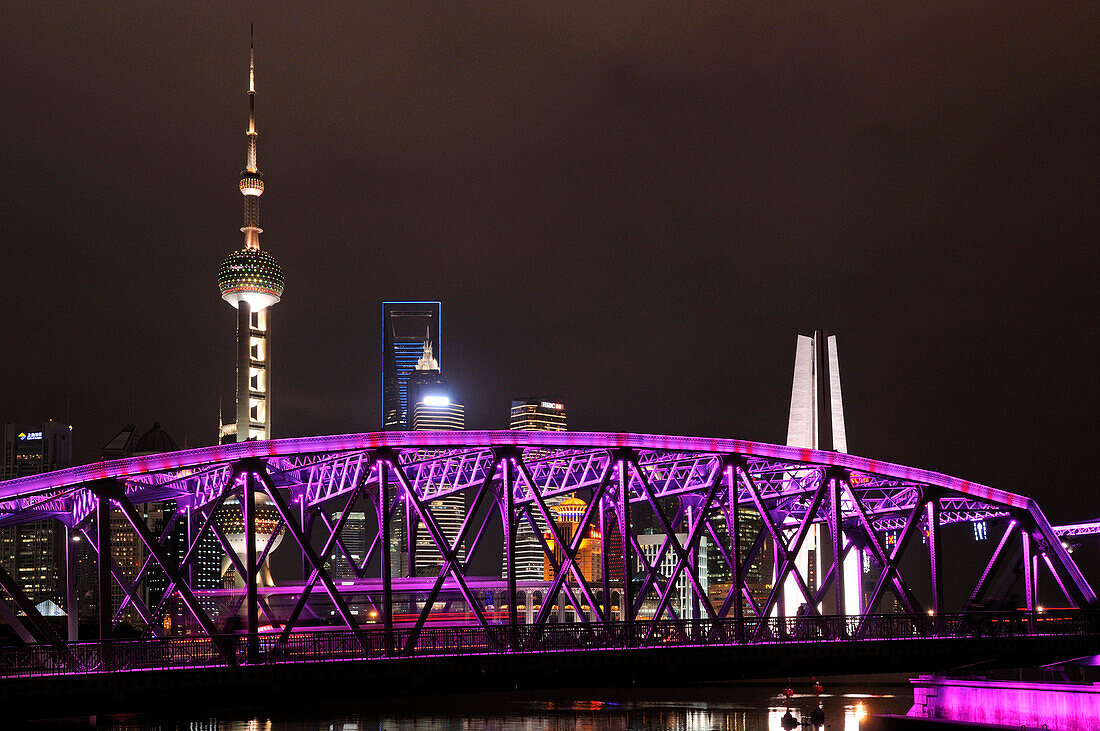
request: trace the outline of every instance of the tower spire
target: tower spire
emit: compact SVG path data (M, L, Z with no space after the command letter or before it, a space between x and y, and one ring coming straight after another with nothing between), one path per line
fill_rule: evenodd
M250 50L248 95L249 99L249 114L247 134L247 145L246 168L241 174L240 189L245 198L245 224L241 230L245 235L245 248L259 250L259 235L262 231L258 225L258 206L259 196L263 193L264 187L257 161L257 137L255 119L254 46L252 26L250 26Z

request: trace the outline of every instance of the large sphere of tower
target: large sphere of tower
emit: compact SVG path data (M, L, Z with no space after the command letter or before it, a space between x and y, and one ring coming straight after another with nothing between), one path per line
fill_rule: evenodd
M237 308L243 300L248 303L252 311L258 311L279 302L284 288L284 276L281 268L275 258L265 251L258 249L244 248L229 255L222 263L219 269L218 282L222 298Z

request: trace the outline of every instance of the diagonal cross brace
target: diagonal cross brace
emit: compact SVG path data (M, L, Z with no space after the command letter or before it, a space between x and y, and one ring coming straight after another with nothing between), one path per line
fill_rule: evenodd
M32 626L28 628L17 621L16 628L21 626L37 641L50 645L59 653L68 667L73 668L80 668L80 664L76 657L72 654L67 644L53 629L37 609L33 602L25 593L23 589L1 565L0 568L0 588L7 592L15 604L25 614L27 621Z
M309 577L304 583L300 594L277 639L277 644L282 645L286 643L302 612L313 589L320 577L322 569L314 566ZM323 510L319 512L330 532L320 555L327 555L338 535L349 517L351 510L363 487L369 479L369 469L367 480L356 485L353 489L334 527L330 526L324 518ZM376 463L382 469L381 463Z
M659 510L659 506L652 493L651 487L643 477L643 485L651 502L675 546L678 560L661 593L657 608L654 613L654 620L659 619L664 608L668 603L677 578L684 571L692 582L699 600L704 607L710 619L718 618L708 598L701 588L701 583L690 561L690 554L676 539L671 527ZM707 491L703 505L697 514L694 525L690 527L687 543L692 549L696 549L700 536L702 526L706 524L705 516L718 489L723 475L723 470L719 469L715 472ZM652 622L647 637L647 641L656 627L656 622ZM634 465L640 477L642 472Z
M321 561L309 541L294 524L290 517L288 506L266 470L266 466L261 463L254 468L253 473L258 476L264 488L264 491L272 502L283 521L286 529L314 569L320 573L320 578L335 607L348 628L352 631L360 645L364 643L359 626L328 574L324 569Z
M110 574L126 596L126 599L121 606L125 607L127 603L131 604L145 623L147 629L158 636L162 636L162 630L153 619L156 615L149 612L147 605L137 594L137 581L132 582L115 560L111 559L109 567ZM86 541L97 553L98 562L99 546L96 538L85 526L80 529ZM121 615L121 608L113 614L112 625Z
M1028 511L1035 528L1047 545L1049 564L1058 582L1063 589L1069 589L1073 596L1067 593L1067 597L1081 608L1096 605L1098 601L1096 594L1062 544L1046 517L1033 502Z
M583 574L575 565L577 552L584 535L584 530L589 524L595 511L600 504L609 483L612 472L610 460L605 467L599 483L586 509L578 528L571 541L563 541L554 521L538 488L525 464L516 460L516 464L531 490L531 494L546 522L553 539L562 549L564 559L560 567L556 567L554 579L534 623L539 627L544 623L552 605L552 601L563 587L583 621L588 621L566 581L569 574L573 574L590 607L598 606L595 596ZM543 546L547 556L553 556L543 541ZM537 527L532 520L532 528L538 533ZM527 514L530 521L530 510Z
M493 466L488 468L478 487L473 506L456 537L453 548L449 547L433 516L413 489L402 469L394 468L393 471L405 492L409 501L414 507L444 560L440 573L430 593L429 598L410 634L406 648L409 652L414 647L427 616L449 572L454 577L465 599L492 642L499 645L496 637L467 583L464 577L461 563L457 557L458 549L470 524L469 518L480 506L483 495L487 492L486 487L496 473L499 462L494 461Z
M1018 525L1017 520L1011 520L1005 529L997 546L993 552L964 608L975 608L984 595L988 582L1007 544L1013 535Z
M180 562L178 575L173 577L165 570L165 574L169 576L168 586L153 612L152 616L156 617L161 615L165 605L176 590L177 585L182 579L185 568L189 566L209 525L213 522L214 514L228 495L228 490L224 492L205 506L198 509L197 513L203 516L204 522L192 540L184 556ZM147 626L145 632L153 631L153 626Z
M179 581L179 567L169 559L161 546L148 533L147 528L123 490L116 485L107 490L108 495L118 506L123 515L130 523L139 538L171 580L175 584L182 600L205 632L212 638L216 635L216 631L210 619L187 584ZM225 648L218 646L219 652L228 659Z
M890 556L887 560L878 581L867 605L867 611L856 630L857 636L861 633L867 617L874 613L882 596L883 589L892 576L896 574L900 559L913 534L916 530L925 509L925 503L922 498L914 505L907 518L906 522Z

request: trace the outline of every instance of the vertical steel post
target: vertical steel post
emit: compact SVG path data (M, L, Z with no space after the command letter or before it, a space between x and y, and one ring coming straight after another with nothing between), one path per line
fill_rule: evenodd
M611 604L610 581L610 560L608 538L606 527L606 509L602 495L599 510L599 525L601 549L602 609L602 621L606 624L612 622L613 612Z
M516 528L513 487L512 486L511 459L510 455L505 455L500 461L504 498L502 508L503 527L504 531L505 565L507 576L509 639L509 647L513 652L518 648L517 586L515 560L515 550Z
M1026 526L1021 530L1025 593L1026 610L1030 613L1035 610L1034 592L1035 576L1033 570L1033 561L1030 530Z
M184 506L186 531L186 546L191 547L195 539L195 528L193 524L193 512L190 505ZM186 584L190 587L195 587L194 576L194 570L195 560L187 561L183 573L183 577ZM177 503L177 511L181 509L179 503ZM196 553L198 548L196 545Z
M96 531L97 535L97 568L99 636L101 644L101 658L104 669L110 669L113 665L108 644L111 639L113 619L112 596L111 556L110 501L106 494L101 492L97 497Z
M631 534L629 492L629 482L625 459L622 453L616 453L620 492L619 518L621 535L623 570L623 610L620 619L623 623L624 635L624 646L629 647L633 644L633 611L634 600L632 592L632 575L633 571L630 541Z
M255 496L252 472L247 469L242 474L242 496L241 501L245 534L245 571L247 618L247 662L254 663L259 661L258 627L259 623L258 610L256 534L255 522L256 514Z
M732 560L732 574L734 597L733 607L735 623L736 640L739 645L744 642L743 621L744 599L743 595L744 577L741 566L741 517L739 507L739 491L736 478L736 467L728 463L725 468L726 472L728 495L727 493L728 509L727 529L730 552Z
M391 656L394 652L391 548L391 539L389 519L389 484L388 463L380 458L376 463L378 471L379 489L377 504L377 519L380 538L380 575L383 588L383 613L386 653Z
M781 619L785 618L785 589L786 581L779 581L783 568L783 563L780 556L779 545L773 547L772 555L773 559L773 578L774 586L773 591L776 597L774 608L777 617ZM777 533L779 534L773 538L773 542L777 542L781 540L786 544L786 538L783 532L783 526L779 525Z
M689 544L686 548L689 563L692 568L698 567L700 539L694 528L697 523L702 520L708 506L688 505L684 513L684 529L689 537ZM692 591L689 585L685 600L690 602L691 609L690 616L692 620L700 619L701 601ZM681 617L686 614L682 606ZM673 531L677 530L677 525L672 525ZM675 586L675 578L669 579ZM671 540L676 540L674 535ZM682 572L679 576L685 576ZM691 540L693 535L695 540Z
M842 518L842 500L841 479L834 474L831 479L831 503L832 509L830 517L831 539L833 547L833 566L836 614L842 616L847 614L845 603L845 590L843 533Z
M66 526L64 533L65 546L64 553L64 570L65 580L67 627L67 641L74 642L79 641L78 610L79 594L76 582L76 548L74 539L77 534L71 526Z
M307 511L306 506L308 494L308 485L307 488L302 490L299 500L299 524L303 534L308 541L311 537L311 521L307 524ZM301 577L303 582L307 581L309 577L309 571L308 562L303 554L300 561Z
M940 540L940 508L938 495L929 500L927 507L928 546L929 550L932 598L932 608L935 616L939 617L943 612L943 595L942 568L939 548Z
M407 564L404 575L410 578L416 576L416 544L419 519L413 506L412 496L407 494L404 497L403 507L405 526L404 536L405 542L404 551L407 558ZM415 599L412 605L415 612Z

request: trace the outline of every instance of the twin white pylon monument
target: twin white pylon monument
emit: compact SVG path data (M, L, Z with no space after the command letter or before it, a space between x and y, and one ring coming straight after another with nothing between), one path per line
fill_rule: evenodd
M836 337L818 330L812 336L798 335L786 445L817 450L847 452L847 448ZM821 526L815 523L796 558L797 568L812 593L821 581ZM862 614L861 550L850 549L842 564L845 614ZM784 608L787 617L796 615L804 600L793 577L787 577L784 586ZM849 545L845 536L844 545Z
M240 229L245 235L244 247L226 258L219 269L218 282L222 298L237 309L237 379L235 424L220 425L219 442L254 440L271 439L270 382L270 306L280 301L284 286L283 272L274 257L259 248L259 235L262 231L258 224L259 199L265 188L257 163L255 111L254 50L250 42L248 147L245 170L241 174L239 186L245 202L245 225Z

